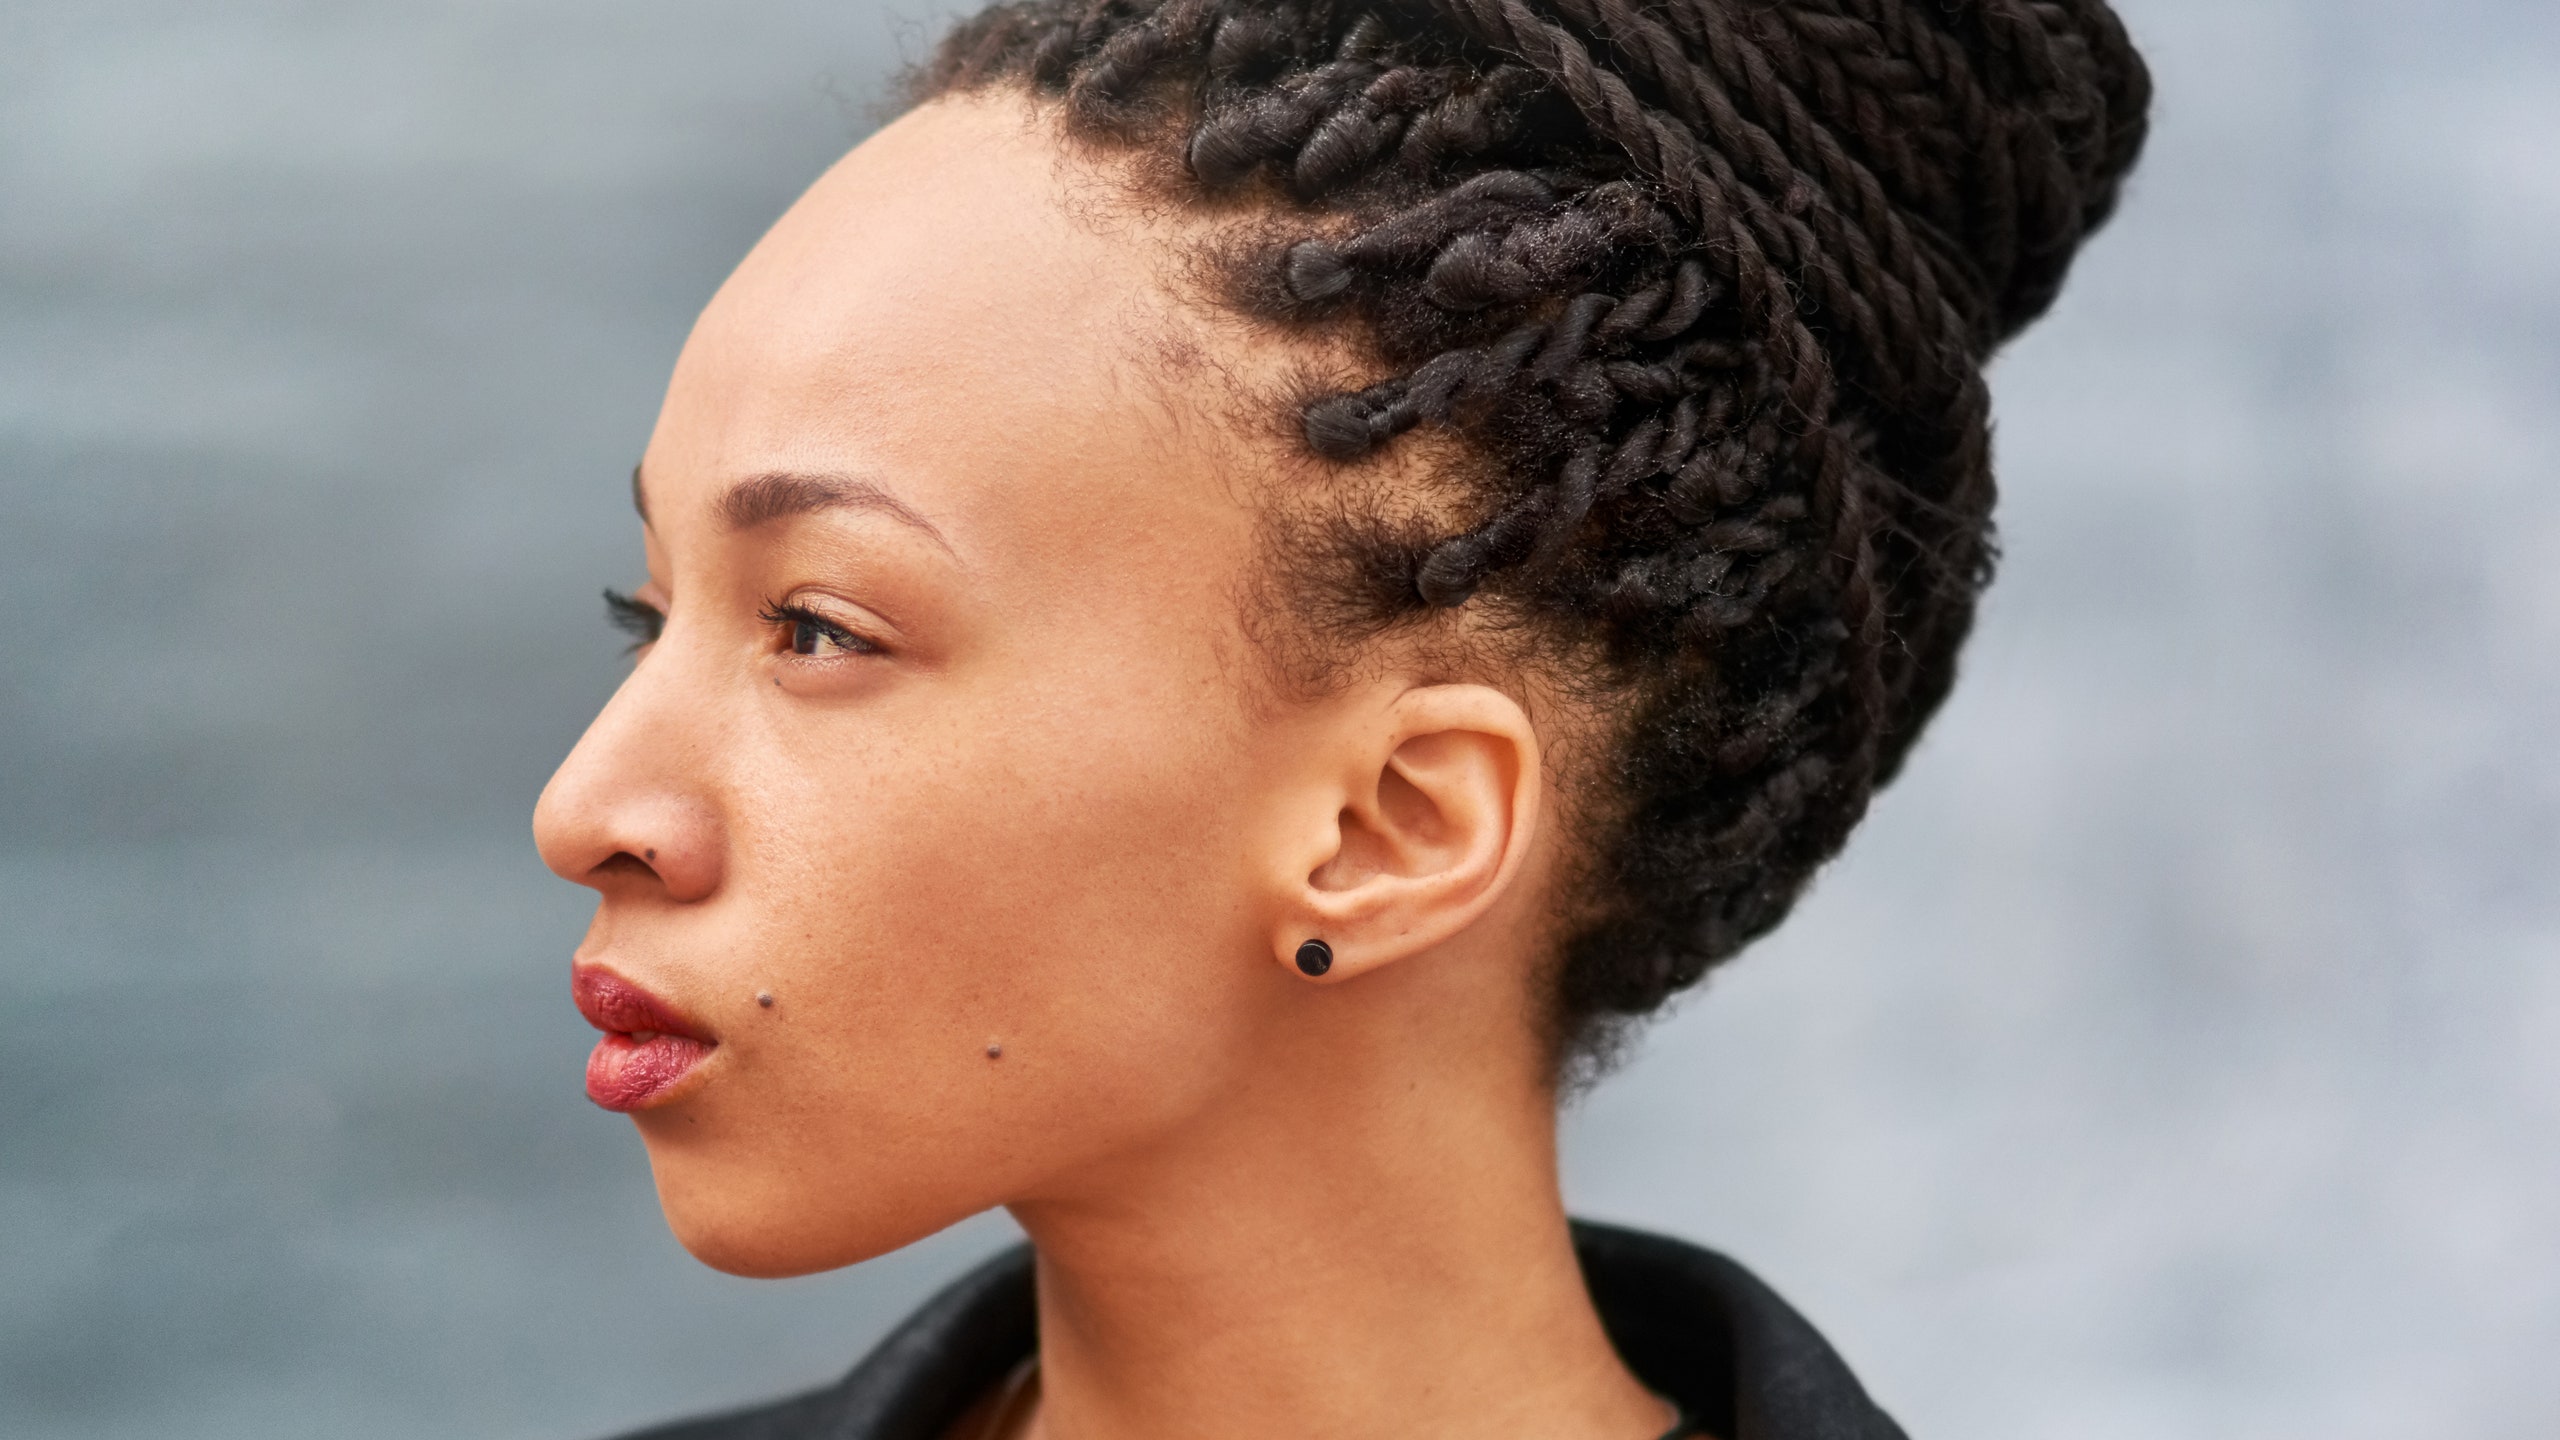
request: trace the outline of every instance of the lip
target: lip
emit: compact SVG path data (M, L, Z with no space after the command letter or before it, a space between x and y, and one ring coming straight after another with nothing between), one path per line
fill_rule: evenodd
M589 1100L603 1109L626 1113L657 1105L718 1046L716 1039L703 1027L643 987L599 965L581 964L573 969L572 998L582 1016L603 1034L589 1057L584 1083Z

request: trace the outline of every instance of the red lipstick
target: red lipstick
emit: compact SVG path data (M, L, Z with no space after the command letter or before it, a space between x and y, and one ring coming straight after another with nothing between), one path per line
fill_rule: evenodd
M573 973L573 999L584 1018L604 1034L589 1057L585 1080L587 1096L599 1107L619 1112L636 1111L655 1103L716 1048L716 1042L703 1029L645 989L598 966L578 966Z

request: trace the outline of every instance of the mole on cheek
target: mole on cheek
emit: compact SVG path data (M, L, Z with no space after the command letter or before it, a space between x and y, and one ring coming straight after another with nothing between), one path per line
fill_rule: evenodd
M769 991L757 993L756 1001L761 1008L772 1008L775 1003L775 996Z
M1001 1044L989 1044L985 1049L985 1056L992 1060L1001 1058L1003 1051Z

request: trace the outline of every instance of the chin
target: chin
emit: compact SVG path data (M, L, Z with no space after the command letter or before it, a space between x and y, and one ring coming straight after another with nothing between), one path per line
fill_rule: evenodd
M694 1258L719 1271L746 1278L790 1278L842 1268L898 1250L994 1205L995 1201L938 1206L921 1205L914 1194L865 1193L849 1195L832 1187L812 1189L807 1174L759 1175L747 1166L723 1164L698 1153L670 1156L651 1145L652 1168L663 1213L674 1237Z
M670 1208L666 1213L673 1235L696 1260L723 1273L750 1279L784 1279L818 1273L854 1264L897 1247L885 1246L870 1250L816 1249L791 1236L775 1234L769 1227L716 1223L690 1223L687 1213Z

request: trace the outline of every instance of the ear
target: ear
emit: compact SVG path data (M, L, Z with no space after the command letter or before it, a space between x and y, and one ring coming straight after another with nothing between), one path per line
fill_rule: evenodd
M1271 941L1278 961L1298 971L1298 950L1308 939L1323 940L1333 958L1320 983L1338 983L1441 945L1480 918L1521 874L1537 829L1542 776L1538 736L1521 704L1496 689L1471 683L1410 687L1394 693L1382 709L1358 705L1341 732L1339 750L1303 799L1307 811L1287 880L1284 913Z

